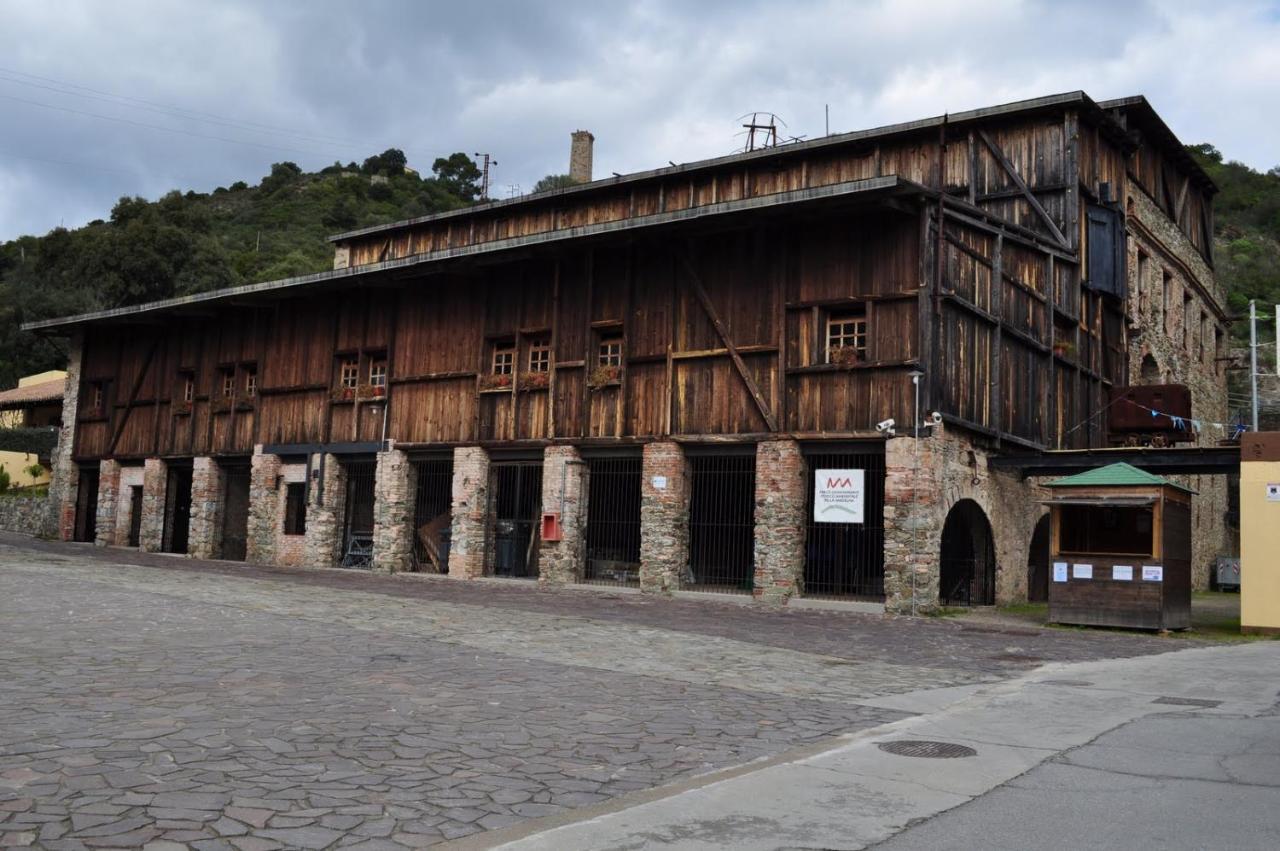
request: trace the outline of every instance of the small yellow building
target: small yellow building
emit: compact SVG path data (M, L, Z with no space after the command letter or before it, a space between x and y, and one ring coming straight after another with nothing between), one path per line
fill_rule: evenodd
M1280 432L1246 434L1241 441L1240 505L1241 515L1241 628L1243 632L1280 634Z
M0 392L0 429L19 428L57 428L61 423L66 373L60 370L52 370L21 378L16 388ZM33 453L0 449L0 468L7 472L11 487L21 488L48 483L50 478L46 460ZM33 475L32 470L37 465L45 467L39 475Z

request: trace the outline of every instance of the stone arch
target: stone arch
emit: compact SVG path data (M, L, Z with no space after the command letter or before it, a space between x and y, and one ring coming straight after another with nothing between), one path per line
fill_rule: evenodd
M1160 383L1161 373L1158 363L1151 353L1146 353L1141 360L1140 373L1140 381L1144 384L1156 384Z
M973 499L961 499L954 504L948 513L942 531L940 549L940 577L939 600L944 605L991 605L995 603L996 549L991 526L982 507Z
M1031 538L1027 562L1028 577L1027 582L1027 597L1029 602L1045 602L1048 598L1050 547L1050 515L1045 514L1037 522Z

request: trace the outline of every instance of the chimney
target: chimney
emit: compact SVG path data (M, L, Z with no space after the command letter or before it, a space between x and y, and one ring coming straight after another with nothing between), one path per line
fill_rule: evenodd
M592 179L594 136L587 130L576 130L571 135L571 148L569 166L569 176L575 183L589 183Z

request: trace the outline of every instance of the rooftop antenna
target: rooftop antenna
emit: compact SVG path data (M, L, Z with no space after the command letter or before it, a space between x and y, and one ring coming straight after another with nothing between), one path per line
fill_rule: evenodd
M750 152L761 148L776 147L779 143L778 126L787 127L786 123L775 114L770 112L755 112L745 114L738 119L746 130L738 135L746 135L746 140L743 148L743 152Z
M490 166L496 167L498 163L496 159L492 159L490 153L483 153L477 152L473 155L478 158L482 158L483 163L482 170L481 200L488 200L489 196L490 178Z

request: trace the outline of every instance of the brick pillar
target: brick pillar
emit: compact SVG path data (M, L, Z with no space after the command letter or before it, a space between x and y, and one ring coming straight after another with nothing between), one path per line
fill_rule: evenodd
M54 516L50 517L41 533L56 535L60 540L71 541L74 536L76 506L79 480L79 466L72 460L80 390L83 347L83 335L75 331L68 340L68 361L62 411L62 422L57 443L53 452L49 500Z
M342 538L341 529L344 516L345 488L346 479L345 470L336 456L329 454L312 456L312 475L307 514L306 539L306 565L312 567L332 567L340 561ZM315 478L318 471L321 479Z
M224 504L225 475L220 465L211 457L198 457L193 460L191 513L190 517L188 553L193 557L209 559L221 557L221 539Z
M162 550L163 543L168 465L164 460L157 458L147 458L144 464L142 511L139 537L141 550L147 552L158 552Z
M452 488L452 510L449 576L464 579L476 578L484 575L487 543L487 523L489 492L489 455L482 447L457 447L454 451Z
M562 538L558 541L539 541L539 582L546 584L572 584L581 580L585 567L586 529L588 505L588 469L575 446L553 446L545 449L543 465L542 511L558 514Z
M941 479L943 459L933 450L939 437L921 438L900 437L886 441L886 474L884 508L885 611L901 614L909 614L918 613L934 612L938 608L940 575L940 538L944 519L943 512Z
M281 459L278 455L264 454L259 444L251 460L248 529L246 561L255 564L272 564L275 560L281 495L278 483L281 470Z
M99 485L97 503L95 545L101 547L116 545L116 533L118 501L120 490L120 464L114 460L104 460L99 463Z
M784 604L794 595L802 592L805 557L806 518L805 467L799 444L793 440L765 441L757 445L755 486L754 597L766 603Z
M411 570L413 566L413 555L416 485L416 469L405 452L392 448L377 455L374 500L373 567L375 571L392 573Z
M665 593L678 589L688 564L689 522L689 481L683 448L674 441L647 443L643 448L641 514L641 556L640 577L641 591Z

